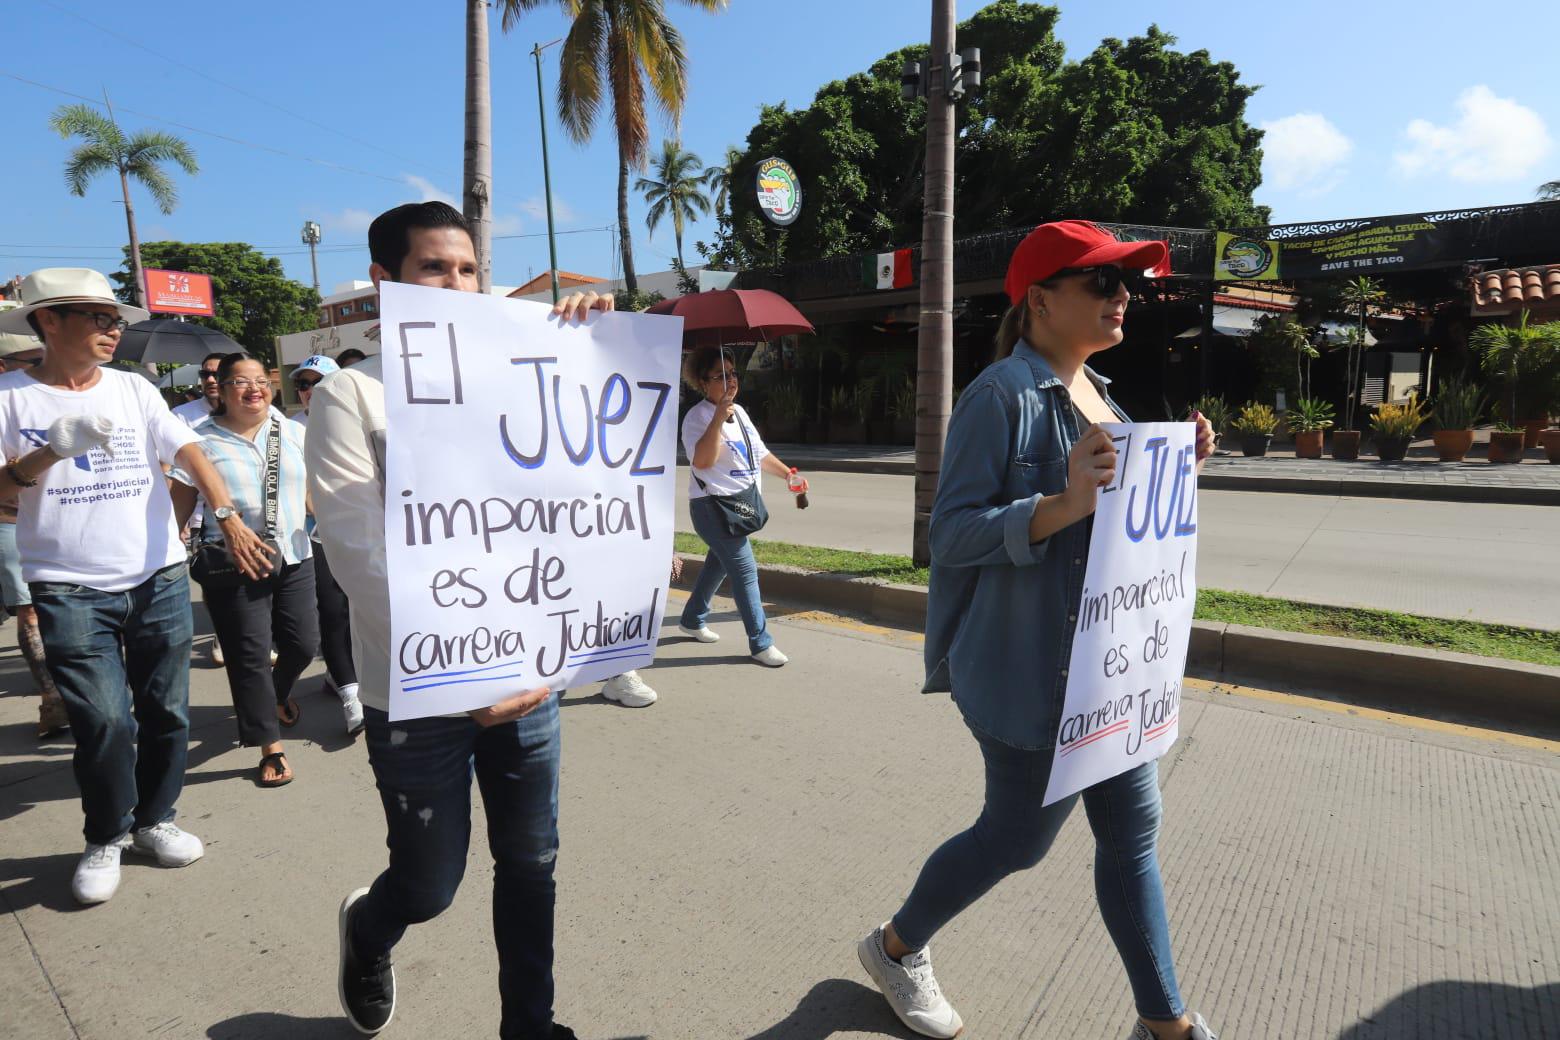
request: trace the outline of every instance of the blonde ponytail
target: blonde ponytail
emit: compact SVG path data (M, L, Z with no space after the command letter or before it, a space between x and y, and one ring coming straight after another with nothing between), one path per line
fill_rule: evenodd
M1028 310L1027 301L1010 307L1004 314L996 334L996 359L1001 360L1011 355L1019 338L1027 334Z

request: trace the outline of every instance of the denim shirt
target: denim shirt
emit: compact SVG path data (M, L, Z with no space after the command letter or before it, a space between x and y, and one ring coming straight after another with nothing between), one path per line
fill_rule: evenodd
M1085 575L1091 520L1074 523L1036 544L1029 541L1029 526L1037 500L1066 490L1068 454L1081 433L1069 392L1042 357L1021 339L1011 356L987 367L964 391L952 415L930 527L931 566L925 648L926 681L922 692L950 692L971 727L1010 746L1026 749L1053 748L1065 694L1072 639ZM1108 380L1085 367L1084 371L1122 422L1128 419L1105 391Z

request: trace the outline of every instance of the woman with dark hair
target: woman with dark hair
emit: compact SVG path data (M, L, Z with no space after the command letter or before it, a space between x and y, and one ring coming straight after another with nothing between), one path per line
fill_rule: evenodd
M197 427L203 451L230 486L236 511L271 546L271 572L259 580L222 580L197 557L196 574L222 646L242 745L260 747L262 756L256 778L259 786L278 787L293 780L278 728L295 725L302 711L290 694L295 681L315 657L319 644L312 552L305 522L308 513L303 426L281 418L272 408L272 388L264 365L244 353L226 355L218 369L220 397L211 417ZM193 508L197 494L182 471L175 468L173 492L182 517ZM273 667L269 660L273 642L279 654Z
M691 408L682 422L682 440L690 465L690 513L695 530L710 548L681 617L679 631L700 642L713 643L721 637L706 626L713 596L728 573L732 577L732 593L747 632L750 655L762 665L780 668L789 660L773 643L761 601L756 563L746 532L734 531L719 499L748 496L758 501L760 469L793 482L794 490L805 491L808 485L769 451L743 408L735 402L739 384L736 366L720 348L708 347L691 351L684 360L683 380L706 398Z
M951 692L985 761L985 803L977 822L932 852L902 908L858 944L859 959L902 1022L923 1036L957 1037L964 1025L933 977L928 944L932 936L1009 874L1032 867L1044 857L1080 795L1043 805L1062 708L1098 488L1115 478L1116 452L1101 423L1128 421L1087 361L1119 343L1128 302L1127 272L1163 267L1169 254L1163 242L1121 242L1091 223L1068 221L1039 226L1016 248L1005 283L1011 305L998 336L998 357L963 392L951 420L930 531L932 558L925 650L927 692ZM1138 1013L1132 1040L1217 1040L1200 1015L1188 1015L1177 985L1156 848L1161 809L1156 762L1148 762L1080 792L1096 843L1094 877L1100 913L1127 971ZM1198 416L1198 462L1213 452L1212 429Z

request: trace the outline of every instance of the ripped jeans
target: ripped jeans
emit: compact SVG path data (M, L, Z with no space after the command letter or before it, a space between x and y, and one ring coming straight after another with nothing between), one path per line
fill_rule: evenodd
M494 861L493 918L502 1012L500 1036L507 1040L551 1037L553 1000L554 870L558 846L559 720L557 695L520 720L484 729L469 717L438 717L390 722L386 712L365 708L367 749L386 817L389 864L353 913L351 941L358 956L370 960L388 953L410 925L433 919L451 904L466 867L471 827L471 779L474 774L481 787L490 851Z

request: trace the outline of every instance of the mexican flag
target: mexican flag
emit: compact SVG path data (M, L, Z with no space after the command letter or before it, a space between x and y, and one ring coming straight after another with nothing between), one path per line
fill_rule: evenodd
M911 266L912 250L907 248L888 253L865 256L863 263L863 280L866 287L880 290L906 287L914 283Z

